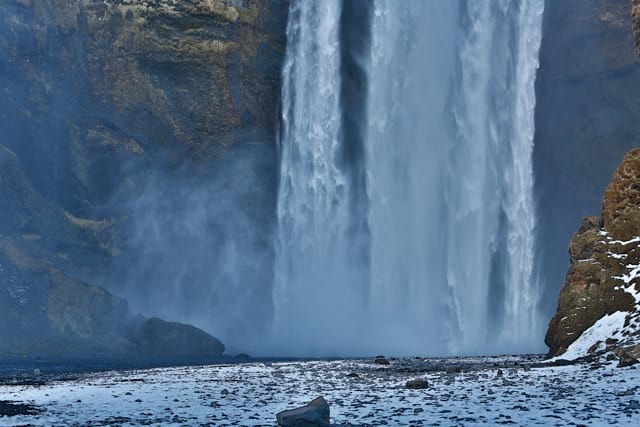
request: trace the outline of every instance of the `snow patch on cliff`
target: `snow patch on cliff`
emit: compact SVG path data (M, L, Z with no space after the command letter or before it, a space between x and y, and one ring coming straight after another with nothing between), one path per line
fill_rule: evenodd
M604 350L604 343L607 338L621 339L627 312L618 311L604 316L588 329L581 334L569 347L566 352L548 360L551 362L561 359L570 360L574 360L588 355L590 349L596 344L601 343L597 350Z

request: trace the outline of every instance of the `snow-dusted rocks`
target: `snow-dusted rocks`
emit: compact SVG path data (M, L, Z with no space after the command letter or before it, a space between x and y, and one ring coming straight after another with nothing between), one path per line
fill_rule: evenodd
M461 426L514 424L525 426L548 425L561 426L594 425L637 426L640 415L640 370L635 367L618 369L615 362L540 367L538 357L496 357L488 358L397 360L382 369L370 360L356 360L293 362L275 362L269 367L259 363L102 372L82 375L69 375L37 384L0 382L0 400L32 405L45 412L0 418L1 426L102 425L177 425L229 427L234 426L276 426L276 413L300 406L321 394L331 405L331 421L334 425L369 426L417 426L422 425ZM406 381L422 377L429 382L429 388L418 390L406 388ZM446 373L446 367L453 364L466 366L462 373L451 375ZM496 370L501 369L504 375L497 377ZM359 377L349 377L348 373L357 373Z
M305 405L294 409L279 412L276 416L279 427L324 427L330 425L330 408L324 397L318 397Z

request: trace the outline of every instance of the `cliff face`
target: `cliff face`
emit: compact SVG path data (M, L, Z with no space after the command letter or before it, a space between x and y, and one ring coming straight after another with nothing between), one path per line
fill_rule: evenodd
M549 317L554 313L557 294L566 274L566 246L576 227L585 216L598 212L601 207L603 194L624 153L640 145L640 132L636 124L640 115L640 62L636 50L632 31L631 0L564 0L546 2L540 60L541 64L537 79L536 133L534 151L535 192L538 206L537 227L542 282L546 284L541 297L543 313Z
M550 349L549 355L562 357L568 353L571 358L606 351L625 352L636 358L640 357L640 147L626 153L622 163L616 171L604 195L601 217L589 217L584 219L578 231L573 237L569 246L571 266L560 294L557 310L550 323L545 340ZM632 11L632 26L636 44L640 53L640 0L633 0Z
M0 13L0 125L4 136L0 143L0 236L5 248L14 248L32 262L24 265L4 253L0 279L6 282L12 277L30 277L18 293L0 287L0 303L12 306L11 313L0 309L0 323L22 324L26 333L43 321L56 337L69 336L79 346L92 346L90 336L104 334L102 329L90 327L84 337L73 328L63 327L51 307L77 306L78 311L100 312L99 306L118 315L100 315L118 337L123 334L115 319L131 316L125 303L107 292L97 299L92 296L105 290L91 285L56 287L49 278L65 276L66 283L88 283L116 291L121 289L124 277L113 273L139 264L141 253L130 231L147 219L148 207L139 205L153 191L155 204L168 203L178 185L160 191L149 183L160 173L165 181L207 182L227 153L251 142L250 156L274 157L281 61L284 54L287 3L277 0L70 0L8 0ZM260 174L260 182L270 185L272 173L256 169L244 175ZM255 198L256 210L264 210L261 198ZM29 266L47 265L35 273ZM23 343L20 351L29 351L28 341ZM11 350L10 346L0 346L0 352ZM175 240L180 232L166 234ZM251 191L264 191L258 185Z

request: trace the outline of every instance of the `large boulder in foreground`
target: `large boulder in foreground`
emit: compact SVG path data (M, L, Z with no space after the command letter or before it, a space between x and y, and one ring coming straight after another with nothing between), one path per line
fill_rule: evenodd
M587 217L569 245L571 265L559 298L558 308L550 323L545 340L550 349L549 355L573 359L595 353L623 349L636 358L640 353L640 291L640 210L640 147L626 154L605 193L601 217Z
M283 427L321 427L330 425L330 409L328 404L323 397L318 397L307 404L301 407L281 412L277 414L276 419L277 417L278 426Z

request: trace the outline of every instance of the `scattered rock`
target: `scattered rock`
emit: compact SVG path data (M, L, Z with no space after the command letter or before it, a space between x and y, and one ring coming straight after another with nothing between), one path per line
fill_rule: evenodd
M496 374L496 377L502 377L503 375L503 371L500 369L499 368Z
M30 415L35 415L39 414L44 411L44 410L33 405L19 403L17 402L4 401L0 401L0 416L7 416Z
M448 367L446 371L447 374L455 374L462 373L463 371L463 369L461 367L457 366L451 366L453 367Z
M307 404L301 407L281 412L276 415L278 426L283 427L315 427L330 426L330 409L328 404L323 397L318 397Z
M629 410L640 410L640 403L636 400L630 400L626 408L624 409Z
M411 389L423 389L428 388L428 381L424 379L413 379L415 380L410 380L406 382L405 387Z
M624 367L628 367L634 365L638 363L637 359L629 355L628 353L622 351L620 352L619 353L619 362L617 366L620 368Z
M349 373L345 376L348 378L359 378L359 375L356 373Z
M379 355L375 357L374 363L380 365L390 365L390 363L383 355Z

